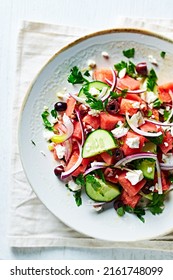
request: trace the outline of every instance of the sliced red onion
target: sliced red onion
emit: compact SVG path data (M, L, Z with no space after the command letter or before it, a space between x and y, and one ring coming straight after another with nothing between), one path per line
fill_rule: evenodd
M169 123L156 121L151 119L144 118L145 121L155 124L161 126L173 126L173 123Z
M132 124L128 115L128 113L126 113L126 119L128 124L133 131L140 135L147 137L157 137L163 134L162 133L161 130L160 132L156 132L152 133L153 132L147 132L143 131L136 127Z
M81 119L80 112L77 110L75 110L80 126L82 135L82 140L81 145L83 146L85 139L85 134L84 127L83 123Z
M82 152L82 147L79 143L78 140L77 142L79 149L79 155L78 159L74 165L67 171L62 172L61 174L61 178L62 180L70 176L71 176L71 175L80 165L82 161L82 154L81 156Z
M128 88L126 92L128 93L135 94L140 94L146 91L145 89L134 90L130 90ZM121 88L119 88L121 87L116 86L117 89L121 91L126 90Z
M72 143L71 139L69 139L62 143L62 144L65 148L65 161L67 162L69 160L72 150Z
M83 175L85 176L93 171L98 169L105 168L108 166L105 162L93 162L92 164L91 162L91 167L85 171Z
M66 140L71 137L74 131L74 127L73 123L72 123L70 118L64 113L63 118L63 123L67 130L66 129L67 139Z
M163 192L162 186L161 173L160 165L158 161L158 158L156 161L157 176L158 185L157 190L158 190L158 194L162 194Z
M101 100L104 101L110 96L110 93L112 90L113 92L116 86L117 81L117 77L115 71L111 68L110 68L112 73L113 79L112 83L111 81L110 81L106 78L105 80L112 85L111 86L111 87L107 94L104 96L103 97Z
M170 113L168 118L165 122L165 123L169 123L169 122L173 115L173 93L170 89L169 92L171 98L172 104L171 113Z
M146 91L146 89L133 90L127 89L123 89L119 87L116 85L114 89L116 88L117 90L122 91L126 90L127 93L136 94L140 94ZM112 87L113 83L108 79L107 78L105 79L108 84Z
M115 168L119 168L119 166L124 165L134 160L147 158L154 159L156 160L156 164L157 174L158 187L157 189L159 194L162 194L163 190L162 189L161 172L160 166L157 158L157 155L152 153L138 153L140 154L136 154L128 156L124 158L117 162L114 166Z
M84 98L79 97L76 95L72 93L69 93L71 97L72 97L77 101L80 103L84 104L84 105L89 107L89 106L86 102Z
M162 163L160 163L161 170L173 170L173 165L169 165Z
M124 165L134 160L138 159L149 158L153 158L157 160L157 155L153 153L143 152L145 153L141 153L130 155L118 161L114 166L115 168L120 166L123 165Z

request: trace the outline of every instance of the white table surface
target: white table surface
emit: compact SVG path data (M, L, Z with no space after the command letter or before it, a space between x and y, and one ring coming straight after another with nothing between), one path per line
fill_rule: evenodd
M10 183L9 177L10 175L11 139L11 124L12 98L14 90L15 81L16 43L17 33L21 20L25 20L45 22L66 25L103 29L114 27L114 21L117 16L142 17L147 18L173 18L173 0L167 0L98 0L0 0L0 133L0 225L0 259L173 259L173 252L168 252L144 250L108 249L93 249L65 248L13 249L9 248L6 236L8 223L8 191Z

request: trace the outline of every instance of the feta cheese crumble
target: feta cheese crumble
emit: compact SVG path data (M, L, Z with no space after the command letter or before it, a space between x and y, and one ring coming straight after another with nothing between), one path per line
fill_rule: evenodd
M157 66L158 64L157 59L156 61L156 57L155 59L152 55L148 55L148 59L150 63Z
M81 186L78 185L72 180L68 182L68 188L73 191L77 191L81 189Z
M137 136L138 137L129 138L126 140L126 144L131 148L139 148L140 140L141 139Z
M166 164L169 165L173 165L173 154L171 153L167 153L165 156L163 153L162 157L162 161Z
M100 113L100 111L95 109L90 109L92 110L88 111L88 115L89 115L93 116L98 117Z
M65 156L65 151L66 151L65 147L59 144L55 146L56 153L58 158L61 159Z
M141 94L141 98L146 102L149 104L154 102L158 97L158 93L155 93L150 91L146 91L142 93Z
M103 57L108 59L109 58L109 54L105 51L104 50L101 54Z
M140 102L137 102L137 101L133 103L132 106L134 108L138 108L136 109L140 108Z
M111 131L113 135L115 138L119 138L127 134L127 133L129 129L129 128L123 126L125 125L121 122L119 122L119 126Z
M46 141L48 141L54 136L55 136L54 132L53 131L45 130L43 132L43 136Z
M94 61L95 60L89 59L87 63L90 68L95 68L96 66L96 62Z
M144 178L143 176L143 172L140 170L133 170L128 172L127 171L125 178L129 180L132 185L135 185L139 182Z
M138 112L132 116L130 120L131 123L136 127L138 127L145 123L144 119L141 113L142 112Z
M118 75L120 79L124 78L124 77L126 74L126 68L124 68L121 70L120 71Z

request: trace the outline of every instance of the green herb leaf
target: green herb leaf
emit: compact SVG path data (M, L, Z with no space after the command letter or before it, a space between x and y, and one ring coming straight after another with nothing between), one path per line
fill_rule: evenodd
M118 72L119 73L122 69L126 68L126 73L130 76L134 78L135 78L137 74L136 73L136 67L134 63L130 61L127 63L125 61L121 61L120 63L114 65L114 67Z
M147 111L147 116L150 117L152 116L152 111L150 110Z
M164 120L164 121L168 120L169 116L171 112L171 111L164 110L164 116L163 114Z
M145 222L145 219L143 217L145 214L145 210L143 208L136 206L138 207L133 208L127 205L124 207L124 208L126 212L132 213L136 215L142 222Z
M120 97L126 97L127 89L123 89L121 92L121 93L114 92L110 92L110 96L112 99L116 99Z
M148 76L147 83L147 90L149 91L153 91L155 86L157 85L156 81L157 83L157 76L154 70L155 69L151 69Z
M84 73L85 76L90 77L91 76L89 71L87 69Z
M77 207L78 206L82 205L81 191L80 189L79 191L75 191L74 196Z
M160 56L163 58L165 58L166 52L165 51L161 51Z
M83 174L82 173L77 176L75 181L77 185L84 187L85 187L85 180Z
M116 210L118 212L116 213L120 216L123 216L125 213L124 207L120 207Z
M103 171L100 169L98 169L93 172L104 182L106 182Z
M126 68L127 70L127 63L125 61L121 61L120 63L114 65L114 67L118 72L119 73L122 69Z
M148 140L157 145L162 144L163 140L163 134L159 135L161 136L155 137L148 137Z
M89 105L91 109L99 110L100 111L104 110L104 106L102 101L100 100L98 100L90 94L88 90L88 86L87 85L83 87L83 89L84 93L87 98L86 101Z
M168 179L172 185L173 183L173 175L169 175L168 178Z
M154 109L155 108L159 108L163 102L159 99L156 99L153 104Z
M51 109L51 112L52 118L53 116L56 120L57 116L57 112L54 108L52 111Z
M74 84L81 84L85 82L88 82L88 80L84 78L81 72L77 66L75 66L69 71L71 71L70 75L68 77L68 82Z
M147 209L154 215L159 214L163 212L164 206L165 194L159 194L155 192L153 194L153 198L151 202L148 204Z
M35 146L36 146L35 142L32 140L31 139L31 143Z
M133 58L135 54L135 49L133 48L127 50L123 50L123 55L128 58Z
M45 128L51 131L53 130L53 126L52 125L47 118L48 118L49 114L50 115L48 111L46 111L48 110L44 111L41 115Z

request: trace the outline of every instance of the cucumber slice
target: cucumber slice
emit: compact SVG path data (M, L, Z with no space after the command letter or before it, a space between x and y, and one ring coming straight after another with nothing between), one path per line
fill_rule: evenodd
M118 146L115 139L111 133L106 130L100 129L98 129L89 134L89 135L84 144L82 152L82 157L84 158L88 158L101 153L118 147Z
M137 169L140 169L142 171L145 178L153 180L154 179L155 171L155 160L151 160L153 161L146 159L138 161L137 165Z
M91 92L89 91L93 89L91 88L93 88L100 91L104 88L110 89L110 88L106 83L99 81L94 81L92 82L91 82L85 85L85 89L86 87L89 92ZM84 93L83 86L79 92L78 97L82 98L86 98L86 97Z
M118 186L117 185L106 182L104 182L100 179L97 178L92 175L87 175L86 178L86 193L92 200L100 202L107 202L111 201L121 194Z
M152 200L153 198L153 193L145 194L141 191L138 193L145 198L149 199L147 200Z

